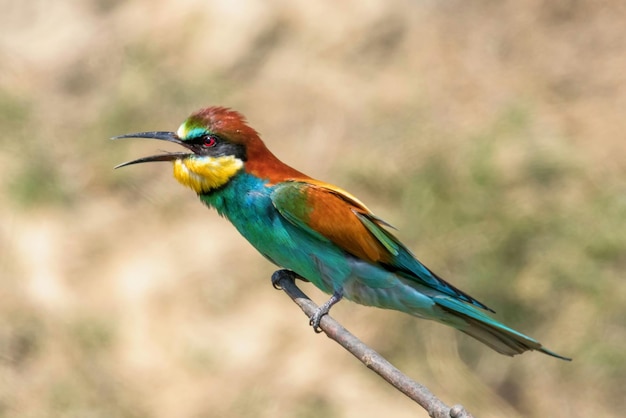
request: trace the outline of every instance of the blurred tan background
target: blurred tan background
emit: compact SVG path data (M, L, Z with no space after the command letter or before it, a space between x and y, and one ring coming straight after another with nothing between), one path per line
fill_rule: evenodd
M575 360L569 364L534 352L508 359L450 329L403 315L343 302L332 315L409 375L429 387L448 404L463 403L476 417L611 417L626 409L626 137L626 9L621 1L401 1L213 1L1 0L0 32L0 417L414 417L428 414L383 382L327 338L313 333L298 308L269 284L273 269L223 220L175 182L166 163L112 170L113 165L158 151L163 145L141 140L107 141L112 135L149 130L175 130L188 114L204 105L226 105L243 112L276 154L305 172L349 189L399 230L398 235L429 267L498 311L497 318L541 341L548 347ZM320 303L327 298L307 284L302 288Z

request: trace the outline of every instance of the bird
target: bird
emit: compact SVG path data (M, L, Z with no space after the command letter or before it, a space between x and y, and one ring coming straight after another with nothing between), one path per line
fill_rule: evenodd
M381 218L373 214L358 198L338 187L313 178L284 163L269 150L257 131L250 126L242 114L227 107L211 106L192 113L175 132L165 131L141 132L116 136L111 139L146 138L170 142L181 146L186 150L149 156L119 164L116 168L147 162L172 162L174 179L195 192L204 204L229 220L244 238L269 261L288 272L311 283L331 297L310 316L310 324L318 333L321 319L338 302L345 299L364 305L400 311L422 319L433 320L457 329L502 354L512 356L533 350L567 361L571 359L549 350L536 340L500 323L487 313L495 311L442 278L427 267L389 230L393 228Z

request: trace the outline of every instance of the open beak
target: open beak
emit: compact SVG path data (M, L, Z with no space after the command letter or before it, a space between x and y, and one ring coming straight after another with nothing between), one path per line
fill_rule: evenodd
M157 131L153 132L145 132L121 135L110 138L114 140L129 138L145 138L161 140L175 143L188 148L188 145L178 138L175 132L164 132ZM147 162L166 161L173 161L177 159L182 159L193 154L182 152L170 152L163 154L150 156L137 159L120 164L114 167L115 169L130 165Z

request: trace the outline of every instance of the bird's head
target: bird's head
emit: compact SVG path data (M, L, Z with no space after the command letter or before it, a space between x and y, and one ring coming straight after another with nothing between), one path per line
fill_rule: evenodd
M189 152L172 152L140 158L118 165L117 168L139 163L163 161L172 161L174 166L174 177L181 183L199 194L208 193L223 186L243 169L270 182L280 181L288 177L302 177L302 174L280 162L266 147L256 131L247 125L244 117L238 112L222 107L208 107L195 112L182 123L176 132L158 131L129 134L117 136L112 139L135 138L149 138L176 143L186 148Z

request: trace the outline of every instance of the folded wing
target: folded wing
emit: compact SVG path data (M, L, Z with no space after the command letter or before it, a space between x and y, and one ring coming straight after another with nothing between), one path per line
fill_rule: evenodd
M425 266L390 232L385 228L390 226L375 215L359 200L345 191L330 185L312 180L304 181L288 181L276 185L272 197L273 204L282 216L297 227L321 239L332 243L348 253L370 263L379 264L422 286L490 311L488 307L440 278Z

